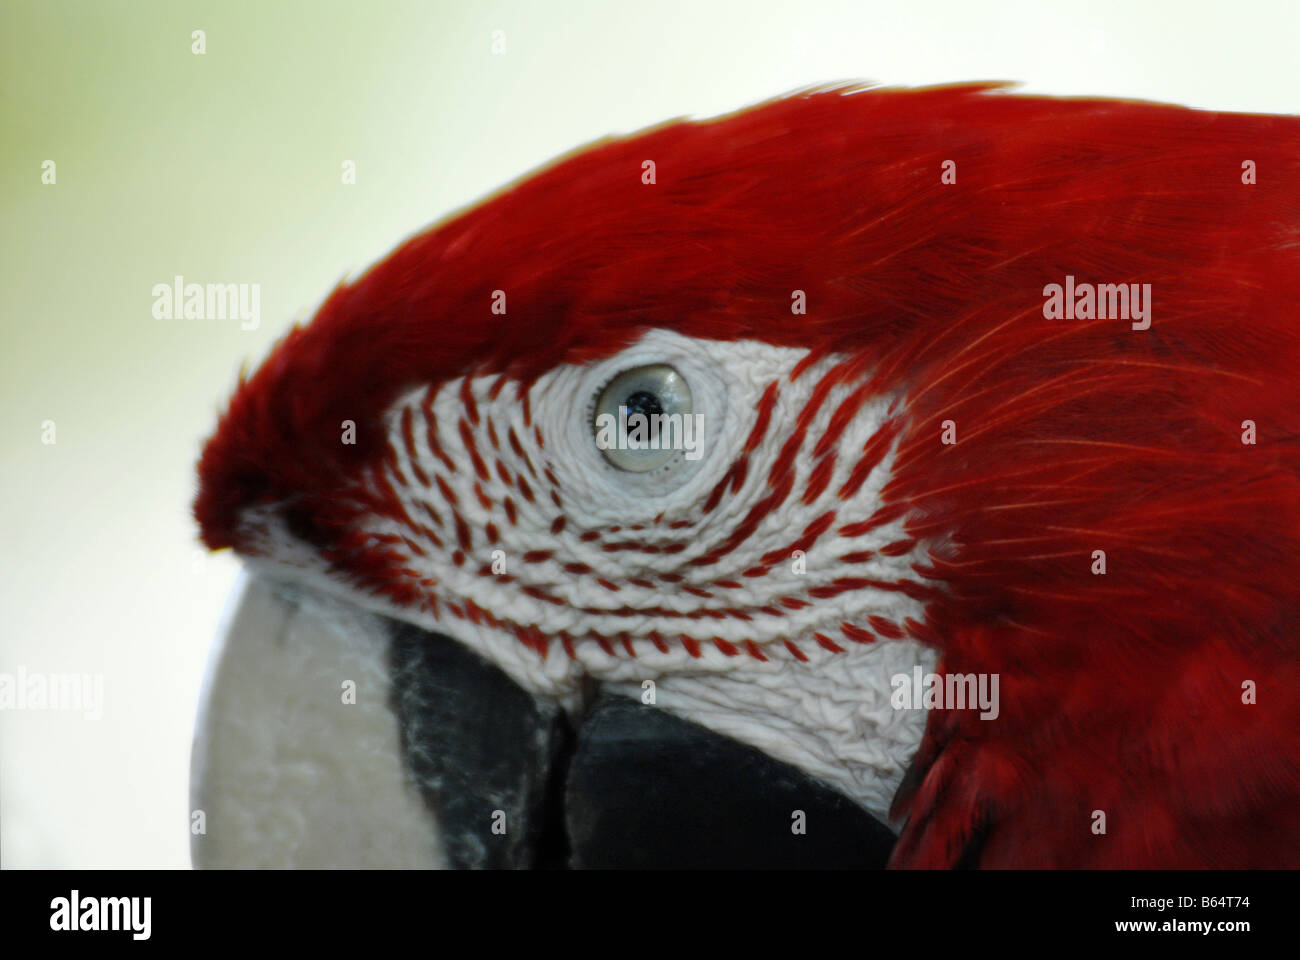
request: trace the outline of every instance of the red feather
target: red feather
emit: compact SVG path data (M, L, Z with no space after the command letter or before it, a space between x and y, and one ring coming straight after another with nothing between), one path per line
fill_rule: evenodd
M385 452L380 416L402 389L466 374L504 372L526 384L552 366L606 357L652 326L703 338L752 339L863 358L873 389L905 392L907 416L887 501L911 509L910 535L944 542L929 571L948 583L923 626L941 649L944 671L1000 674L1001 717L991 722L967 712L936 712L895 810L909 819L893 861L898 865L1300 865L1300 669L1296 586L1300 576L1300 119L1202 112L1145 103L1008 96L987 85L907 91L825 91L791 97L714 121L673 124L583 151L407 243L356 282L336 289L309 327L294 330L238 393L202 458L196 513L210 547L238 545L238 513L250 504L292 499L295 530L326 550L344 538L349 520L331 494ZM1043 319L1043 287L1069 275L1083 282L1152 284L1152 327L1140 332L1121 321ZM342 419L357 421L358 445L337 443ZM807 291L808 316L790 316L791 290ZM495 289L508 291L508 317L488 312ZM942 421L955 421L958 443L939 443ZM1089 572L1096 549L1107 551L1107 575ZM642 161L656 162L657 184L641 183ZM1245 419L1257 423L1258 443L1241 443ZM940 183L945 160L956 162L957 183ZM1255 162L1259 183L1242 183L1244 160ZM1257 685L1257 704L1242 703L1243 682ZM1105 812L1107 833L1093 834L1094 811Z

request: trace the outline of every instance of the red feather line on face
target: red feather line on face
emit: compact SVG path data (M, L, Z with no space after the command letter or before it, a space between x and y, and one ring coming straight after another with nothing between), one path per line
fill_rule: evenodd
M1300 861L1300 678L1296 584L1300 577L1300 324L1300 122L1296 118L1206 113L1142 103L1015 97L977 86L910 91L821 92L784 99L718 120L670 125L578 154L403 246L355 283L335 290L310 326L293 331L236 395L202 458L196 514L209 547L240 546L239 514L251 505L283 502L292 530L324 551L345 551L356 512L392 506L341 502L335 494L387 456L380 416L403 390L464 375L503 373L525 385L554 365L606 358L652 326L702 338L756 340L856 358L873 373L862 394L903 390L907 416L885 509L909 512L909 535L952 543L925 573L948 582L950 595L930 605L925 629L950 671L1000 674L1002 707L998 721L938 711L895 811L909 817L896 864L1294 864ZM1152 328L1140 332L1119 321L1043 319L1043 287L1069 275L1085 282L1152 284ZM509 317L490 315L494 289L509 291ZM789 316L793 289L807 292L808 316ZM342 420L357 421L357 445L337 442ZM1107 575L1088 572L1095 549L1107 551ZM958 443L939 444L942 421L955 421ZM1241 422L1258 424L1258 444L1242 445ZM657 184L640 183L642 161L656 161ZM1257 705L1242 705L1241 684L1257 683ZM944 161L956 162L957 183L940 182ZM1106 812L1108 833L1092 833L1095 810ZM1257 166L1258 183L1242 184L1245 160ZM455 526L434 525L454 550Z

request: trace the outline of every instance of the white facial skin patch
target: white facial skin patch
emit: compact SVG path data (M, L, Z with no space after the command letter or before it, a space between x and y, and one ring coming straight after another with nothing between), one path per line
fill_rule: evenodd
M583 677L643 700L647 680L655 685L654 705L764 750L840 789L881 819L921 738L925 713L892 709L890 677L935 665L935 654L916 640L927 599L939 589L913 568L927 562L929 543L908 536L904 511L881 509L903 416L900 398L864 393L864 372L843 357L823 358L791 376L808 352L749 341L708 341L656 329L614 356L589 366L562 365L539 378L522 399L516 382L488 375L406 393L387 414L390 456L360 480L369 496L390 492L401 508L361 515L365 533L401 557L400 571L422 599L408 606L346 586L272 523L259 539L268 559L291 563L302 578L370 607L456 638L502 668L527 690L577 707ZM692 458L682 449L644 473L620 469L599 449L593 426L595 404L611 381L633 369L670 366L689 387L691 410L704 431Z

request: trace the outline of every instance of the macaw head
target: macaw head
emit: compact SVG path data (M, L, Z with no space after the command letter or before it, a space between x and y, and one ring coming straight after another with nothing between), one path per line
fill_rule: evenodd
M415 238L329 297L310 324L293 330L236 393L202 456L195 513L209 548L233 548L259 577L283 635L296 615L314 617L286 671L318 683L337 708L312 717L339 737L370 696L390 712L406 771L439 821L444 862L535 863L559 832L577 862L610 863L611 824L661 831L618 855L641 863L648 848L701 849L663 836L691 801L730 822L758 808L744 843L906 865L1182 865L1296 861L1300 767L1295 585L1300 565L1300 414L1297 409L1300 122L1287 118L1213 114L1141 103L1016 97L986 85L909 91L841 89L804 93L709 122L677 122L579 152ZM350 676L319 651L341 645L360 676L353 705L338 699ZM245 681L289 643L282 636L241 668ZM239 720L245 756L259 720L246 702Z

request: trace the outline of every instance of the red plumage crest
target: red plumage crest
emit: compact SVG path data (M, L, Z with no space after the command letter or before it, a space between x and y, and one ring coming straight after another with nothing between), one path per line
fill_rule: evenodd
M918 90L835 90L801 94L712 121L678 122L578 153L414 239L327 300L310 326L294 330L237 393L202 459L196 513L210 547L237 545L237 513L253 503L293 500L300 532L322 546L337 532L317 519L342 481L384 453L380 416L402 389L469 373L506 373L525 384L554 365L606 357L652 326L703 338L752 339L862 357L876 388L906 395L908 419L887 500L912 512L912 533L947 543L930 571L949 585L926 624L946 671L1000 674L1000 719L937 711L895 810L910 819L894 858L897 865L1295 864L1300 861L1300 690L1296 586L1300 573L1300 120L1126 102L1019 97L982 85ZM1151 284L1151 328L1135 331L1127 321L1045 319L1044 285L1077 282ZM808 316L790 316L791 290L807 292ZM337 443L343 419L358 423L357 446ZM508 292L507 316L490 314L493 290ZM1093 551L1106 551L1106 574L1092 574ZM955 424L957 443L939 443L945 420ZM655 161L656 183L641 182L645 160ZM1256 424L1257 443L1242 443L1245 420ZM955 163L956 183L941 182L944 162Z

